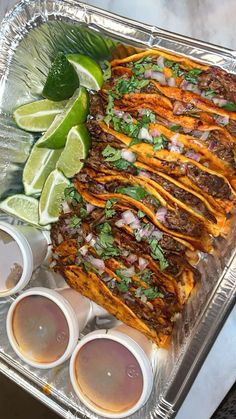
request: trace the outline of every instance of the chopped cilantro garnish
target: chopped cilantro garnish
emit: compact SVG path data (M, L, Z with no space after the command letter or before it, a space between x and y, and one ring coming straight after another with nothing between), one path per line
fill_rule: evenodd
M103 157L105 157L105 161L107 161L109 162L118 169L121 170L126 170L131 166L136 167L132 164L134 163L129 162L121 157L121 150L115 148L108 145L102 152Z
M159 260L161 272L169 266L169 264L164 255L161 246L158 245L158 241L155 239L151 239L150 243L151 253L152 257L157 260Z
M154 142L153 149L155 151L157 151L161 149L165 149L164 148L167 142L167 138L162 134L160 136L156 137L153 138L153 144Z
M103 63L103 64L105 67L103 70L103 77L104 81L109 79L110 77L111 79L111 63L109 61L105 60Z
M75 215L71 218L70 223L70 227L72 228L76 228L80 226L81 224L81 218L79 218L79 217Z
M231 111L236 111L236 104L232 102L228 102L224 107L223 105L223 109Z
M82 197L79 193L75 188L73 185L66 188L65 187L64 194L65 198L67 201L67 202L72 204L73 206L83 202L83 198Z
M139 90L149 84L149 80L142 79L142 80L137 79L135 76L132 76L129 80L121 79L117 82L116 87L116 93L122 95L128 93L135 92L133 91Z
M87 210L85 208L81 207L80 210L80 216L83 218L85 218L88 214Z
M104 117L104 121L108 126L113 116L114 99L113 93L112 95L111 92L108 96L108 101L106 109L106 116Z
M108 144L102 152L103 157L105 157L105 161L112 162L116 161L120 159L121 159L121 150L115 148L109 145Z
M120 252L118 248L113 245L114 243L114 238L111 231L111 226L106 222L97 226L97 230L99 231L98 239L98 243L96 245L96 250L99 255L103 259L107 259L115 256L119 256Z
M154 274L151 270L147 269L144 269L140 274L139 276L142 281L149 283L151 282L151 278Z
M144 296L148 299L146 300L153 300L158 297L161 298L162 298L165 296L155 287L146 288L140 287L135 290L135 296L139 298L140 298L143 296Z
M197 79L198 75L200 75L202 71L203 70L197 69L193 69L191 70L185 74L185 80L186 80L191 83L193 84L197 84Z
M143 218L146 214L140 210L139 210L137 214L139 218Z
M206 97L211 96L211 97L215 96L216 92L215 91L210 89L211 90L207 90L205 93L205 96L208 96Z
M132 198L138 201L140 201L145 198L148 194L148 193L145 189L140 186L128 186L124 187L119 187L116 189L116 193L118 193L130 196Z
M180 76L184 74L185 73L184 70L181 69L179 64L176 63L171 60L165 59L164 63L166 67L168 67L172 69L173 75L175 78Z
M92 263L87 261L83 259L82 262L86 271L88 272L92 272L91 271L96 273L96 274L100 275L99 270L94 267Z
M107 201L105 207L105 214L106 218L110 218L116 214L116 211L112 208L114 203L117 201L113 199L111 199Z
M176 132L181 128L181 125L175 124L171 126L170 129L171 131Z
M116 282L116 285L119 291L124 293L128 292L128 284L132 281L131 278L124 275L124 271L121 269L117 269L115 272L117 276L121 279L121 282Z

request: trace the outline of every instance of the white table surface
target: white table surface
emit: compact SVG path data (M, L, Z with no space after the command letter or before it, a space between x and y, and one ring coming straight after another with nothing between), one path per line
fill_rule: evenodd
M236 8L236 0L139 0L93 0L84 2L98 6L107 10L175 32L234 49L236 49L235 22ZM177 415L175 419L209 419L228 391L236 380L236 358L235 354L236 342L236 307L234 307L211 350L192 387ZM6 11L18 1L15 0L0 0L0 22Z

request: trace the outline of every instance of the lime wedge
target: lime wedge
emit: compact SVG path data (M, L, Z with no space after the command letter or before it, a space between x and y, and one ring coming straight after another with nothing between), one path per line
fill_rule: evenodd
M79 79L76 72L63 53L58 53L50 69L42 94L46 98L55 101L61 101L70 98L73 94L75 90L79 87Z
M64 174L68 178L72 177L82 169L84 162L80 161L86 158L88 154L89 149L91 145L91 139L88 131L85 125L81 124L72 128L69 132L64 150L63 150L59 159L56 165L57 169L61 170Z
M47 130L53 121L56 116L62 112L66 105L67 101L55 102L46 99L37 101L21 106L14 111L13 115L16 122L19 127L27 131L34 132L42 132Z
M27 222L32 225L42 228L39 224L39 203L37 199L21 194L17 194L9 197L0 203L0 209L10 215L18 218L23 221ZM47 225L45 228L48 229L51 227Z
M60 171L55 169L48 177L43 188L39 203L39 217L40 221L39 221L41 225L46 225L57 221L61 211L61 205L64 199L64 192L65 188L69 186L70 182Z
M97 91L101 89L103 82L103 76L102 71L99 65L90 57L85 55L79 54L68 54L67 57L68 61L72 64L78 75L81 85L89 89Z
M56 149L61 148L65 145L68 132L74 126L78 124L82 123L86 120L89 108L89 98L88 93L84 87L79 87L81 88L77 89L72 97L68 102L63 112L56 117L51 125L41 138L37 144L38 147L43 147Z
M58 160L62 151L62 149L55 150L37 147L37 142L33 147L29 157L25 165L23 172L23 183L26 196L27 195L39 195L43 188L45 182L50 173L55 169Z

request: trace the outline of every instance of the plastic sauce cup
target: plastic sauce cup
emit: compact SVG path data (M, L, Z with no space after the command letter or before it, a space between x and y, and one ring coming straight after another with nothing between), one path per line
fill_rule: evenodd
M20 358L31 366L44 369L56 367L66 361L71 355L78 341L79 335L89 320L92 315L92 306L91 302L76 291L71 289L67 289L57 291L45 288L35 287L24 292L14 301L9 310L7 317L7 332L10 343L13 349Z
M81 401L93 412L104 417L113 418L122 418L130 416L143 406L147 401L150 395L153 385L153 372L151 360L152 357L153 345L144 335L134 329L122 324L109 330L101 330L90 333L80 340L70 360L70 378L75 392Z
M15 226L1 221L0 224L0 297L4 297L12 295L22 290L27 285L31 278L33 272L44 260L47 254L48 248L48 241L45 233L33 227L20 225Z

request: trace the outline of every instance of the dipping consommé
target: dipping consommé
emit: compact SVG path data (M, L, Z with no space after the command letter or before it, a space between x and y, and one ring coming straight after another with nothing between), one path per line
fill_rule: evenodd
M12 236L0 229L0 294L10 289L15 287L15 286L21 278L23 270L23 260L22 253L20 248Z
M65 316L59 306L48 298L38 295L30 295L20 300L14 310L12 321L12 329L15 340L20 350L25 357L35 362L42 363L51 363L62 357L65 352L69 342L69 327Z
M124 346L116 341L104 338L90 340L82 346L77 355L75 362L75 370L77 383L81 391L88 400L93 404L104 411L117 412L123 412L131 408L137 403L141 396L143 389L143 375L139 364L135 356Z

